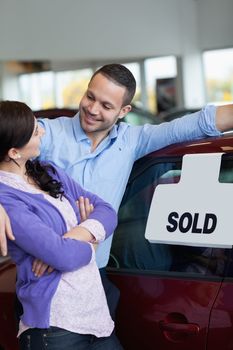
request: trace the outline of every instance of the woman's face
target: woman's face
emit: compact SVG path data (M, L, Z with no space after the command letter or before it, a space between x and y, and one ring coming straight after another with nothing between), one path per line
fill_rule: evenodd
M33 133L29 141L26 145L19 149L19 152L21 156L21 159L27 160L39 156L40 152L41 137L44 135L45 131L37 122L36 117L35 119L35 123Z

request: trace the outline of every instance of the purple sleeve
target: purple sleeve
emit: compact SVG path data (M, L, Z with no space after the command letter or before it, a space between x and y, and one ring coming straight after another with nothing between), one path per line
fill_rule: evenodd
M58 234L50 227L43 222L35 213L30 210L29 206L14 198L11 204L9 200L1 201L6 209L11 221L12 228L15 236L15 241L10 242L9 249L13 259L18 263L23 251L23 252L39 259L58 270L62 272L72 271L88 264L92 257L92 249L89 243L79 241L67 238L64 238ZM10 246L13 248L11 253Z

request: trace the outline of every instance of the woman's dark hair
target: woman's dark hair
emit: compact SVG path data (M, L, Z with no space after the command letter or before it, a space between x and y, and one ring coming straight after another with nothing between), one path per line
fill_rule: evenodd
M35 118L31 109L24 103L16 101L0 101L0 162L6 159L8 152L11 148L22 148L28 143L33 133L35 125ZM26 163L26 174L32 178L42 190L47 192L53 197L57 198L63 194L62 185L59 181L56 180L50 175L51 171L54 175L56 172L55 168L48 164L44 165L37 160L32 161L28 160Z
M96 71L93 75L91 79L92 80L97 74L101 74L105 76L106 78L111 80L116 84L126 88L126 91L123 103L126 105L130 104L134 96L136 89L136 81L133 75L128 68L127 68L123 65L115 63L111 63L113 64L108 64L103 66Z

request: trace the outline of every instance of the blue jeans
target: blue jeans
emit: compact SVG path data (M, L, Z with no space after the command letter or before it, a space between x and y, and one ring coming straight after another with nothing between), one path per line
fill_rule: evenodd
M84 335L71 332L65 330L60 328L55 327L51 327L47 329L43 329L33 328L28 330L22 333L19 340L20 346L20 350L88 350L124 350L113 332L111 336L107 337L98 338L92 335Z

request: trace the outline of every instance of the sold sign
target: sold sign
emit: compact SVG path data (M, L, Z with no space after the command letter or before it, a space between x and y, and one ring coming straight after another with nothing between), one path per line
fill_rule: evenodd
M158 185L155 189L150 208L146 229L145 236L150 242L212 247L224 247L231 248L233 244L232 223L232 207L226 203L231 203L233 196L233 184L225 183L219 183L218 179L220 170L222 153L213 153L209 154L199 154L185 155L183 159L180 183L164 184Z

